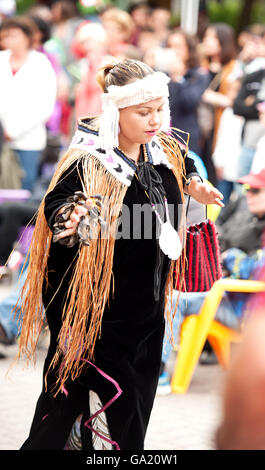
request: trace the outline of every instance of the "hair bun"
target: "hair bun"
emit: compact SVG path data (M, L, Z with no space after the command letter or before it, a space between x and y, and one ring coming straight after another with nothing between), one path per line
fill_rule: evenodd
M107 87L106 86L106 78L107 76L111 71L119 62L118 60L113 57L114 58L108 59L108 62L107 62L101 66L97 74L96 79L102 90L105 91Z

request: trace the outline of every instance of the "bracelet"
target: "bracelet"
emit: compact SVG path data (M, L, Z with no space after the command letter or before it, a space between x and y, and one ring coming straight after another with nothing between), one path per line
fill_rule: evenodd
M201 175L195 174L197 175L193 175L189 177L185 183L184 187L184 189L186 185L187 189L190 184L192 180L194 180L199 183L203 183L203 179L199 176Z

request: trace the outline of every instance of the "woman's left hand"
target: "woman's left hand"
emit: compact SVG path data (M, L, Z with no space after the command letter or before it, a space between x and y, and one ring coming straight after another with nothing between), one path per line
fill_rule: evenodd
M220 201L223 199L223 195L217 189L206 182L199 182L194 179L191 179L188 185L185 186L185 191L198 202L206 205L210 204L214 204L224 208L224 204Z

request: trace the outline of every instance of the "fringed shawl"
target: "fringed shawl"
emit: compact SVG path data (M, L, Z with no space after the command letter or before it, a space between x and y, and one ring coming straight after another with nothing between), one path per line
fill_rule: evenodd
M83 190L86 195L100 194L109 200L109 218L108 223L113 229L108 237L103 236L100 228L96 239L93 239L90 246L80 245L73 267L73 273L62 311L62 325L58 339L57 348L50 367L60 364L58 380L54 387L61 391L67 379L75 380L80 374L87 360L93 360L95 344L100 334L104 309L111 295L115 295L115 288L112 292L112 269L117 223L127 189L132 179L135 169L130 162L120 156L117 149L117 158L113 164L111 160L114 154L106 155L96 147L95 141L96 131L87 126L86 121L81 121L78 130L68 151L60 160L47 192L51 191L69 168L75 162L82 165L82 182ZM21 317L22 325L19 346L18 357L24 355L29 359L35 356L36 347L45 319L42 300L43 281L47 278L47 263L53 234L49 227L44 214L45 197L39 208L29 254L27 278L21 292ZM154 164L166 164L174 173L181 193L182 201L184 201L183 182L185 175L184 159L178 143L172 131L171 135L161 132L157 137L152 147L157 147L156 152L149 152ZM179 267L185 267L185 249L183 249L181 257L171 265L166 288L166 299L170 298L173 290L173 270L182 278ZM173 313L167 309L165 314L170 325L172 325ZM186 226L182 225L183 238ZM110 161L105 164L103 157ZM115 168L119 170L116 177Z

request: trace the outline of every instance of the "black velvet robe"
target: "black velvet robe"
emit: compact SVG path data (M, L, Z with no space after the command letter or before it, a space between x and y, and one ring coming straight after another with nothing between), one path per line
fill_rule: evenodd
M155 234L156 217L153 213L149 239L119 238L115 244L113 270L115 282L115 293L103 315L102 333L95 346L95 364L118 383L122 391L121 395L105 410L111 439L116 442L121 450L140 450L144 448L144 440L156 391L159 375L165 321L164 316L164 304L165 288L170 262L169 258L158 249ZM98 395L103 405L113 398L117 391L114 384L101 375L94 367L87 365L81 376L73 382L66 383L67 395L59 393L55 398L51 393L51 389L55 382L56 369L51 371L47 375L48 390L43 389L38 401L29 436L21 449L63 449L75 420L82 413L81 433L83 450L92 450L91 430L83 424L90 417L89 402L89 390L94 390ZM50 345L44 367L44 377L55 352L57 337L60 330L62 305L71 275L71 269L65 274L77 251L77 247L68 248L57 243L51 244L48 266L48 285L43 290L43 299L50 331ZM69 196L77 190L82 190L77 171L73 171L46 196L45 205L45 215L51 228L54 221L54 215ZM181 203L180 191L172 171L162 164L154 167L162 178L168 202L176 207ZM148 200L136 177L134 177L123 202L131 209L134 204L147 204ZM197 173L193 160L186 157L186 174ZM61 282L61 287L49 306L49 303ZM131 236L133 231L133 217L131 216ZM177 228L177 209L174 224ZM156 296L153 290L156 283Z

